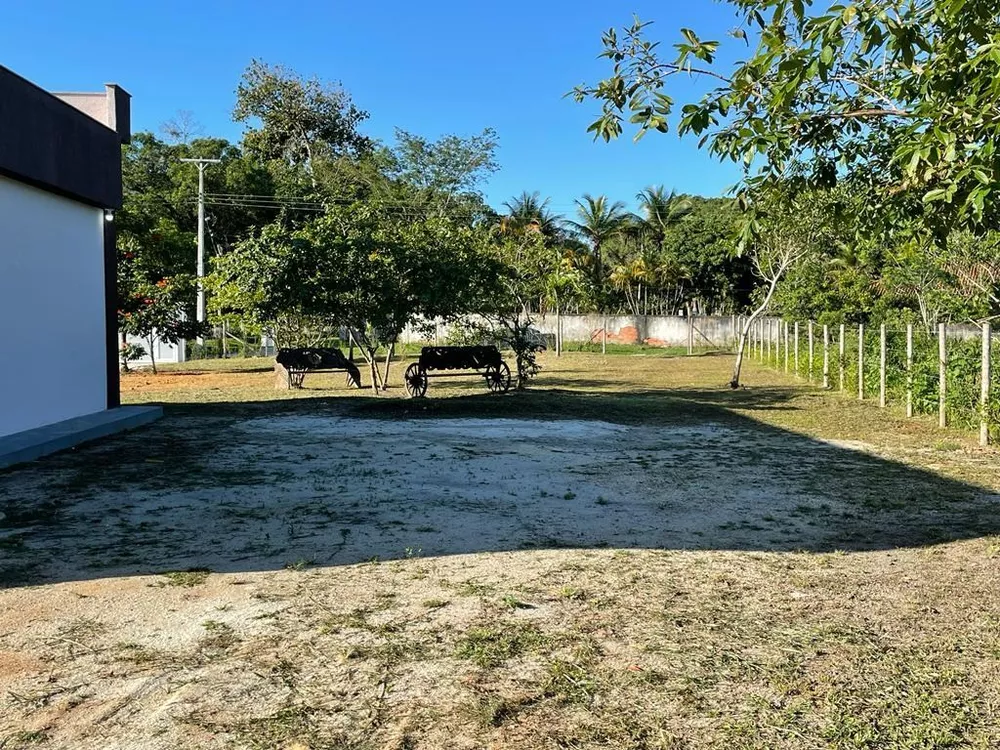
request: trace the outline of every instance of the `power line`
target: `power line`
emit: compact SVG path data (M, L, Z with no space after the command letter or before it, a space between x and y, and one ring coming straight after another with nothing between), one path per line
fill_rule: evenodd
M206 198L223 200L235 205L251 204L272 207L276 205L287 206L351 205L359 201L351 198L318 197L236 193L206 193ZM402 208L426 212L439 212L440 208L417 202L411 199L376 197L370 200L381 208ZM550 204L546 207L552 210L557 220L562 219L577 209L577 204ZM450 213L464 213L469 214L490 211L502 216L504 212L487 205L481 208L465 206L448 209Z
M225 208L237 208L260 209L303 211L321 213L326 210L326 206L288 204L284 203L274 203L218 200L207 200L206 205ZM401 207L385 206L378 209L383 212L396 215L417 216L442 216L440 209L422 209ZM447 215L476 215L477 212L451 209Z
M206 197L205 204L218 207L284 210L318 212L323 212L330 203L280 201L260 199L243 199L226 196L220 194L215 197ZM409 205L376 204L377 210L398 215L424 217L429 216L456 215L473 216L482 213L478 209L453 207L444 211L440 207ZM347 201L340 205L350 205L355 201Z
M339 205L351 205L360 201L350 198L316 198L285 196L270 196L258 194L207 193L205 197L220 199L254 202L281 203L320 205L334 204ZM381 207L403 207L417 210L438 211L439 207L407 200L394 199L372 198L370 202ZM487 206L482 209L465 206L457 206L448 210L463 210L470 211L484 210L494 211L491 207Z

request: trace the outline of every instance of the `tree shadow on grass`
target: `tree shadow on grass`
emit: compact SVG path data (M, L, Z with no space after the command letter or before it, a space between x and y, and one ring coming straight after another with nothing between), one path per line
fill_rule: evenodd
M293 564L339 565L394 557L561 548L634 548L828 552L922 546L1000 533L1000 507L993 491L840 445L797 434L753 419L752 412L796 408L797 387L774 387L735 392L718 389L665 389L615 393L560 389L415 400L363 397L168 406L166 419L154 426L0 473L0 584L7 586L201 568L222 572L274 570Z

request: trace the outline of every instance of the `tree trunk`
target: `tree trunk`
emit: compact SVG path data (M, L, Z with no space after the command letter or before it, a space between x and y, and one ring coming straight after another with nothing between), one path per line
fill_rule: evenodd
M374 352L370 352L371 356L367 357L369 364L372 387L373 391L377 396L379 392L378 369L375 362Z
M154 346L155 334L151 334L148 339L149 343L149 352L153 374L157 374L157 369L155 361Z
M389 371L391 362L391 358L394 354L395 342L390 345L385 361L384 368L384 374L382 380L383 386L383 390L387 390L389 381Z
M124 332L120 332L120 355L122 366L124 372L130 372L130 368L128 362L128 360L125 356L125 348L127 345L127 334Z
M561 320L560 305L557 299L555 307L556 321L555 346L555 353L557 357L561 356L562 351Z
M770 281L767 294L761 305L745 320L738 344L732 379L729 384L732 389L738 389L740 385L740 378L745 347L751 328L756 321L767 309L775 291L778 282L783 274L785 266L782 266L779 271Z

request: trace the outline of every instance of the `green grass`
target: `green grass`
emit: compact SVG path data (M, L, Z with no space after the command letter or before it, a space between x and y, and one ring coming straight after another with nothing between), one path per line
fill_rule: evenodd
M17 731L0 741L0 747L12 750L18 750L22 748L36 747L42 745L48 741L49 736L45 731L39 730L24 730Z
M503 622L494 624L474 627L470 628L459 641L456 648L456 655L472 662L481 668L488 669L498 667L510 659L548 647L551 643L551 639L543 634L536 626L522 623Z
M665 461L654 429L648 447L625 460L613 455L600 469L648 487L649 499L705 455L720 474L756 466L760 474L742 487L754 509L719 531L754 531L752 548L714 546L711 532L693 548L576 548L553 539L528 550L430 557L405 544L431 545L431 537L400 539L397 560L344 566L324 561L304 571L240 572L250 592L281 604L258 631L205 619L192 653L164 653L121 641L116 627L85 618L67 619L44 644L61 673L88 686L85 669L94 661L103 673L155 669L205 686L204 703L218 696L217 717L199 719L203 705L185 720L242 747L372 748L381 747L650 748L913 750L999 747L1000 567L997 453L978 449L973 433L937 428L933 417L906 419L900 411L815 388L749 361L743 391L726 388L732 358L632 351L606 357L592 353L543 354L543 372L529 391L495 398L475 383L434 383L423 401L345 391L340 382L322 381L299 394L273 392L266 362L190 363L132 392L132 400L171 401L159 426L53 459L60 480L36 509L0 489L0 507L12 529L0 557L16 565L31 547L30 526L58 526L65 506L109 485L148 493L220 482L243 488L241 477L213 473L210 457L238 421L259 416L311 414L381 418L460 418L591 419L657 428L735 426L772 442L726 442L726 436L698 430ZM628 514L612 489L583 502L563 483L547 496L572 513ZM795 476L797 491L782 514L766 506L776 476ZM795 523L827 533L815 552L796 547ZM208 571L181 571L162 576L162 586L199 586ZM148 596L202 599L223 586L189 592L143 589ZM441 451L431 459L460 472L465 464ZM263 522L249 502L226 510ZM329 528L331 546L337 543L344 520ZM418 517L407 530L432 533ZM334 467L339 476L350 477L352 467ZM691 513L712 512L709 500ZM525 501L541 497L528 487Z

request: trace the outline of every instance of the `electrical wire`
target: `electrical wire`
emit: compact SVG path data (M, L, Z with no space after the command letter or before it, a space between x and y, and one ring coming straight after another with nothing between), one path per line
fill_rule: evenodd
M260 199L272 201L288 201L302 203L340 204L349 205L356 202L353 198L315 198L296 196L279 196L259 194L216 193L206 192L205 197L220 197L246 199ZM412 207L419 209L426 208L424 204L414 203L412 199L390 198L375 198L374 201L381 205L394 205ZM547 205L547 208L556 209L575 210L578 206L574 204Z
M205 205L219 207L261 209L324 212L328 204L339 202L327 201L280 200L257 198L243 198L221 194L205 195ZM437 207L395 204L378 204L378 210L396 215L414 217L440 216L443 212ZM478 209L454 207L445 212L452 215L476 216L484 213ZM187 203L197 203L197 198L188 199ZM339 205L350 205L354 201L344 201Z

